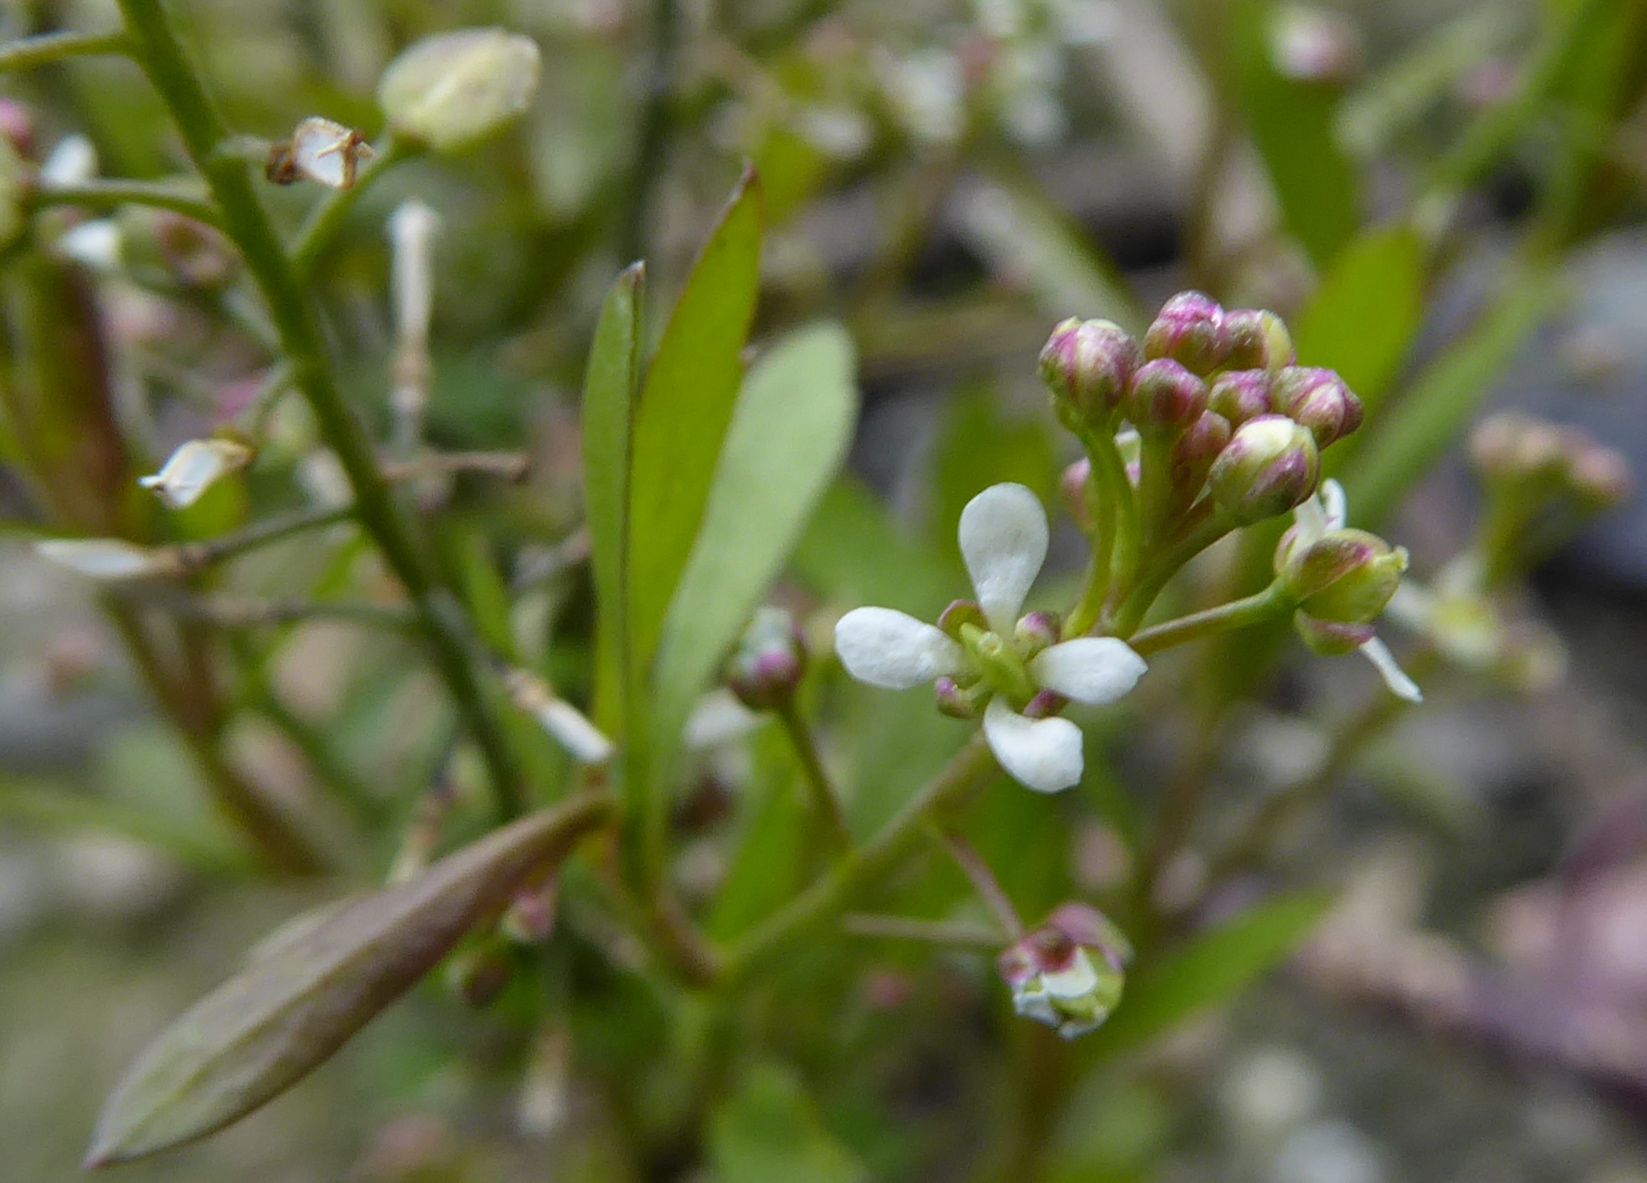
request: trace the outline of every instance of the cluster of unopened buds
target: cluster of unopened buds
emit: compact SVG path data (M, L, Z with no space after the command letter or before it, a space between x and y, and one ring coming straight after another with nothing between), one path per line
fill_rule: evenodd
M1333 370L1296 366L1291 338L1281 319L1267 310L1225 310L1201 293L1186 292L1167 301L1141 342L1110 321L1069 319L1056 327L1040 356L1040 371L1063 425L1081 440L1087 455L1065 473L1064 488L1076 521L1092 536L1094 558L1079 602L1066 614L1021 610L1048 551L1048 521L1039 500L1026 487L1003 483L980 492L962 511L958 541L976 596L955 602L932 624L884 607L849 611L836 626L836 649L849 674L873 685L900 690L930 683L945 714L981 719L988 744L1003 769L1028 788L1051 793L1079 783L1083 768L1081 732L1059 713L1071 702L1094 706L1112 703L1131 690L1147 667L1131 644L1155 596L1186 560L1227 533L1293 512L1296 518L1276 554L1276 577L1261 606L1266 614L1291 613L1300 636L1319 654L1364 653L1396 694L1416 700L1419 692L1374 635L1372 624L1393 596L1407 563L1405 552L1364 531L1347 528L1341 489L1321 479L1321 452L1361 426L1362 404Z

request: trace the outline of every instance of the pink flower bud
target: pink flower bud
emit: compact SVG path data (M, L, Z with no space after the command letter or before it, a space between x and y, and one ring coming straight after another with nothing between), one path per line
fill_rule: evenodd
M1213 463L1232 438L1232 430L1228 419L1210 409L1204 412L1175 443L1169 460L1169 474L1173 486L1186 505L1204 485Z
M1214 462L1209 477L1212 494L1220 509L1239 525L1249 525L1286 512L1313 495L1319 480L1319 454L1310 431L1281 415L1265 415L1243 424Z
M28 159L32 157L35 147L35 121L33 113L28 106L15 100L0 98L0 138L7 140L19 158Z
M775 607L764 607L758 610L744 634L728 668L726 679L727 685L743 704L753 710L774 710L790 700L805 673L807 655L801 632L787 611Z
M1017 623L1014 638L1020 648L1021 655L1027 658L1059 641L1061 634L1061 625L1057 613L1048 611L1037 611L1025 615Z
M1109 321L1068 319L1057 325L1039 356L1040 375L1063 409L1080 423L1106 423L1120 402L1140 359L1137 342L1117 325Z
M1046 923L1020 938L998 956L997 971L1012 993L1016 1012L1053 1028L1067 1040L1100 1027L1120 1001L1124 983L1124 966L1128 952L1124 936L1103 916L1085 905L1067 904L1056 910Z
M1222 416L1235 428L1260 415L1273 413L1274 408L1271 391L1272 379L1269 372L1261 369L1250 369L1229 372L1219 375L1209 390L1208 407Z
M1231 368L1276 371L1296 363L1296 354L1291 336L1285 324L1277 314L1267 310L1237 309L1226 313L1222 322L1229 349L1224 365Z
M1207 406L1207 389L1202 380L1176 361L1165 358L1145 363L1135 374L1125 403L1127 417L1143 436L1177 435L1195 421Z
M935 679L934 690L937 707L940 713L952 718L972 720L979 716L980 708L976 696L961 687L955 679L946 675Z
M1277 375L1272 386L1272 398L1276 410L1310 429L1319 448L1324 448L1358 429L1364 417L1361 402L1334 371L1320 368L1288 367Z
M1297 530L1295 526L1283 539L1277 551L1277 574L1302 611L1316 619L1338 623L1368 623L1381 614L1396 590L1409 562L1405 549L1391 547L1384 539L1360 529L1333 530L1304 549L1296 546Z
M1145 359L1172 359L1197 375L1208 375L1224 364L1229 352L1229 341L1223 325L1224 313L1220 305L1201 292L1187 291L1171 297L1164 305L1147 331L1144 344Z

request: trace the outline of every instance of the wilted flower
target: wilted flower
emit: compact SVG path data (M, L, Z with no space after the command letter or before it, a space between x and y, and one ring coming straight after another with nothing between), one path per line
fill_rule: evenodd
M355 184L361 166L371 160L375 153L360 132L323 117L308 117L299 124L288 142L275 145L271 150L264 173L269 181L284 185L306 180L334 189L349 189Z
M1130 944L1106 916L1085 904L1067 903L1055 910L1043 925L1020 938L1000 954L996 964L1002 978L1012 991L1015 1012L1052 1028L1069 1040L1096 1029L1109 1017L1122 997L1125 966L1131 955Z
M541 54L532 39L497 28L476 28L441 34L422 39L398 56L385 71L378 86L377 98L394 131L442 151L460 149L487 136L526 110L538 86Z
M212 484L224 476L247 466L254 457L254 451L244 444L225 437L203 440L190 440L179 446L171 455L158 473L139 478L139 485L155 492L170 509L182 509L194 504Z
M541 726L576 760L585 764L603 764L610 760L614 751L612 741L574 706L554 693L553 689L541 678L524 669L511 669L504 675L504 685L516 707L536 717Z
M1371 619L1379 613L1366 610L1381 598L1379 612L1394 594L1401 570L1406 567L1405 553L1387 547L1369 548L1362 539L1375 537L1344 529L1347 513L1342 487L1334 480L1323 483L1319 494L1303 502L1295 509L1295 523L1278 552L1285 565L1291 556L1305 556L1330 536L1348 537L1344 553L1354 552L1365 562L1350 562L1340 574L1349 577L1350 585L1343 589L1330 579L1314 589L1324 596L1323 606L1353 608L1339 619L1321 618L1302 608L1294 614L1294 622L1302 638L1317 652L1332 656L1357 651L1373 663L1392 693L1412 703L1422 702L1422 691L1396 662L1386 645L1373 634ZM1339 592L1345 593L1340 605Z
M180 566L172 552L141 547L118 539L95 538L91 539L49 539L36 542L34 548L37 555L92 579L114 582L174 575L179 573Z
M1081 732L1071 721L1043 716L1067 699L1091 705L1111 704L1129 692L1146 669L1144 661L1123 641L1110 637L1081 637L1037 648L1038 622L1020 634L1018 614L1047 553L1048 522L1036 495L1020 484L998 484L979 493L963 509L958 531L961 550L978 598L944 614L949 631L888 608L864 607L849 612L836 624L836 649L848 672L858 680L888 689L906 689L932 682L952 699L961 694L973 714L982 706L985 737L1001 766L1026 788L1054 793L1078 783L1083 765ZM951 712L964 704L952 700Z

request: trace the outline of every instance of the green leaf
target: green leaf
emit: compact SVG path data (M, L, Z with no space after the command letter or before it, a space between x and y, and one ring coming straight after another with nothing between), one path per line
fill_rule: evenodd
M751 1069L737 1092L713 1115L709 1137L709 1156L717 1183L861 1183L869 1177L864 1167L825 1127L800 1081L788 1070L768 1063Z
M1513 360L1550 309L1561 288L1548 274L1536 272L1502 280L1500 301L1483 314L1471 331L1425 368L1397 406L1362 447L1342 477L1354 523L1373 530L1462 433L1490 391L1493 382Z
M1392 384L1420 326L1424 300L1426 248L1412 227L1400 225L1367 231L1348 244L1324 276L1321 284L1295 325L1295 339L1301 363L1335 368L1361 399L1370 417L1374 415Z
M645 380L634 420L629 521L644 527L630 530L626 579L629 621L629 659L632 673L646 669L655 651L668 607L697 535L743 375L741 354L755 308L762 220L760 190L753 174L746 174L698 261L668 323Z
M825 324L799 330L775 346L755 365L744 385L716 473L703 524L664 624L653 685L656 735L661 752L674 743L692 707L787 560L815 506L844 461L856 413L855 361L851 341L839 326Z
M554 866L578 838L605 820L610 806L603 796L585 796L523 819L447 857L407 883L328 907L322 916L288 926L238 973L187 1011L142 1051L104 1107L87 1158L88 1167L135 1159L213 1133L267 1102L330 1057L345 1041L435 965L471 927L499 911L523 881Z
M1324 893L1310 892L1284 896L1259 904L1214 930L1201 934L1180 951L1128 978L1124 999L1109 1022L1090 1041L1092 1052L1106 1057L1144 1045L1205 1009L1230 1000L1253 981L1282 961L1325 915L1332 898Z
M1279 10L1270 0L1241 0L1234 13L1234 55L1237 87L1251 133L1275 189L1287 230L1296 237L1318 267L1327 265L1356 231L1360 217L1359 182L1353 167L1337 141L1334 128L1339 95L1332 86L1290 79L1277 72L1273 57L1273 42Z
M597 606L595 718L598 726L613 736L621 730L626 708L628 612L626 590L631 459L639 368L640 300L644 284L644 265L636 262L620 275L608 294L595 330L584 384L583 415L584 508L592 547L592 575Z
M919 541L901 531L872 492L852 476L843 476L825 493L796 550L794 566L802 579L820 594L842 605L869 604L892 607L931 619L965 586L957 581L959 574Z

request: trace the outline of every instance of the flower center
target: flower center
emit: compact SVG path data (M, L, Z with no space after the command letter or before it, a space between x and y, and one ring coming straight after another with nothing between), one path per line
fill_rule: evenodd
M995 692L1003 696L1020 710L1036 695L1036 687L1019 653L997 633L968 624L961 627L961 641L981 679Z

